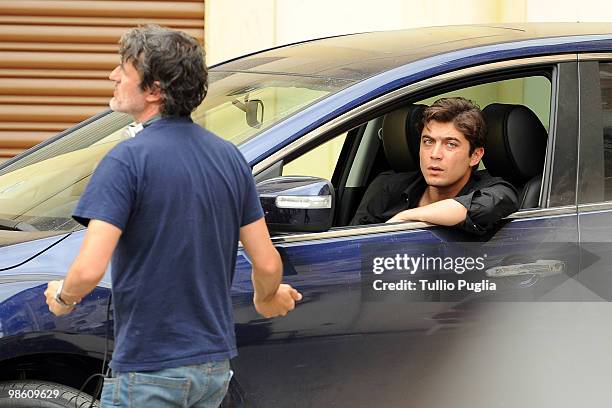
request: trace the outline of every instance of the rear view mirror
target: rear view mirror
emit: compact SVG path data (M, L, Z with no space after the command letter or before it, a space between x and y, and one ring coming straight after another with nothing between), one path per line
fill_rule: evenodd
M256 99L252 100L248 100L246 103L246 117L247 123L250 127L257 128L261 126L263 122L264 110L264 106L263 101Z
M264 105L262 100L256 99L250 100L247 93L243 101L236 99L231 103L246 114L246 120L248 125L253 128L260 128L263 122L264 114Z
M267 225L270 230L276 232L319 232L328 230L332 227L334 210L334 188L330 182L321 178L301 176L287 176L269 179L258 184L257 188L262 206L264 210Z

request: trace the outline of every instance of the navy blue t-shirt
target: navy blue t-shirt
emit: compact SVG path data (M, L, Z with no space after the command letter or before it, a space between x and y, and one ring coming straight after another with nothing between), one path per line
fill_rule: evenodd
M231 358L237 354L236 350L230 289L234 272L240 228L261 218L263 214L249 166L236 147L193 123L189 117L163 118L153 122L134 137L117 145L100 162L74 212L74 218L85 226L91 218L113 224L123 231L112 259L112 285L115 326L115 348L111 365L114 372L150 371Z

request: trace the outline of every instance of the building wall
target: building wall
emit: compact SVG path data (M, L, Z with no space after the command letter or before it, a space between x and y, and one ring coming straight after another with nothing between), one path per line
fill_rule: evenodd
M607 0L585 0L577 2L550 0L337 0L259 0L255 1L237 0L207 0L206 5L206 30L208 62L213 64L251 52L275 46L326 36L368 31L401 29L416 27L454 24L562 21L568 22L583 21L612 21L612 3Z
M204 36L204 0L183 0L161 1L127 0L115 1L93 0L1 0L0 5L0 161L9 157L105 109L112 94L112 82L108 80L108 73L118 64L117 41L127 29L141 24L154 23L184 30L202 41Z
M528 5L544 1L550 5L554 2L547 0L379 0L374 2L370 0L259 0L253 3L242 0L207 0L206 5L206 44L209 64L213 64L251 52L275 46L327 36L369 31L403 29L424 26L459 24L514 22L527 21Z

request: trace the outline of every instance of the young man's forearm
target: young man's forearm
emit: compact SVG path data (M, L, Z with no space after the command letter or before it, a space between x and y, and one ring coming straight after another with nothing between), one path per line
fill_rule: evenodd
M426 222L438 225L449 226L453 226L465 220L467 215L467 209L460 203L453 199L446 199L424 206L405 210L397 214L387 222L417 221Z

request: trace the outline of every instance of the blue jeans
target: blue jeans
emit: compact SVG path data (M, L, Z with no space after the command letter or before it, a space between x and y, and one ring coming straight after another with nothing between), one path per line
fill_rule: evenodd
M114 373L112 378L105 378L101 398L101 404L102 408L113 407L136 408L176 407L217 408L221 403L228 389L229 383L233 373L230 369L229 360L218 362L212 362L198 365L186 366L147 372L128 372Z

